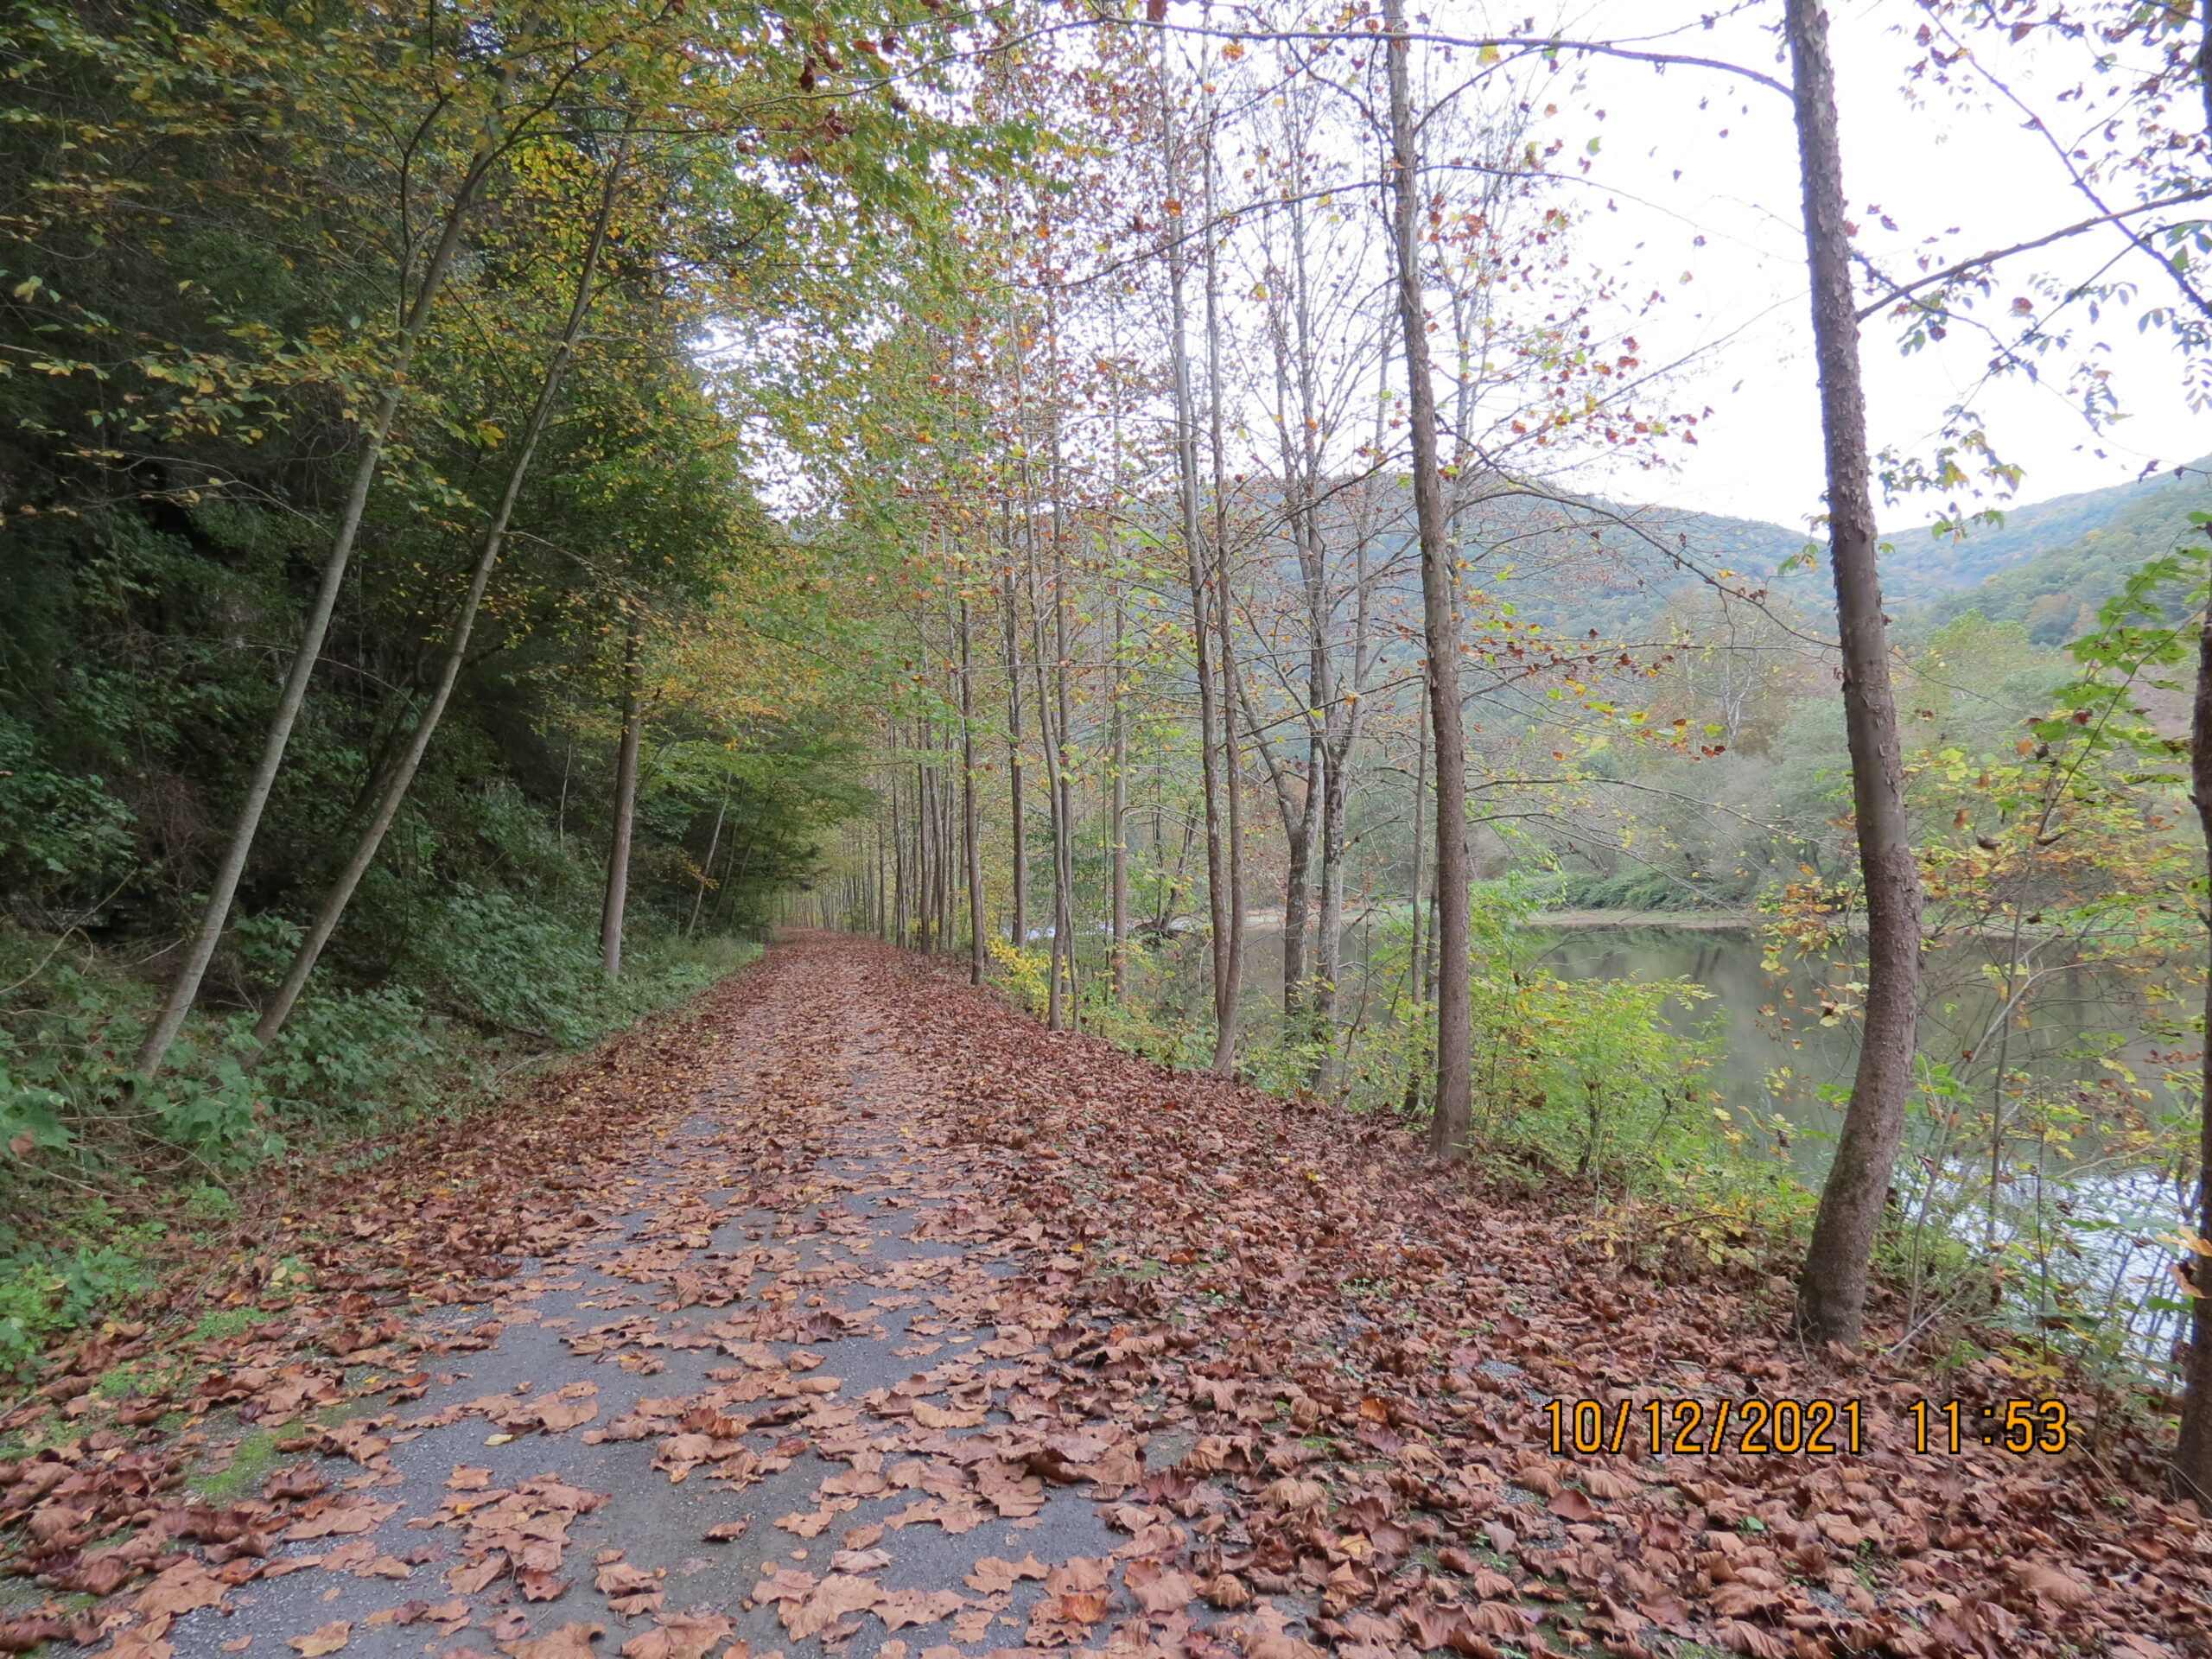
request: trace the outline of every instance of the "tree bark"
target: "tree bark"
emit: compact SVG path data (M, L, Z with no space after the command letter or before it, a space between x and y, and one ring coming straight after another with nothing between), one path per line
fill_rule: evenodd
M448 210L436 245L400 330L388 381L369 423L367 440L350 486L276 711L191 944L136 1055L135 1070L149 1077L157 1072L189 1012L226 925L230 910L327 634L382 456L404 395L406 375L458 246L461 231L493 154L480 149Z
M567 317L541 379L541 385L486 533L471 582L449 632L434 695L388 776L373 814L347 862L334 880L281 986L257 1020L253 1034L257 1045L266 1046L282 1029L402 805L455 689L480 606L500 556L515 506L570 365L588 314L629 143L626 133L607 166Z
M1458 588L1438 464L1435 408L1416 230L1419 158L1411 104L1403 0L1384 0L1392 143L1395 273L1408 393L1414 495L1421 556L1426 674L1434 753L1436 842L1437 1052L1431 1150L1451 1159L1465 1155L1471 1128L1469 925L1464 740L1459 693Z
M1869 971L1864 1029L1853 1087L1799 1282L1796 1326L1806 1341L1856 1345L1860 1338L1870 1264L1903 1129L1913 1064L1919 982L1921 888L1911 847L1880 590L1840 145L1826 16L1819 0L1787 0L1785 23L1790 48L1827 472L1831 556L1841 645L1845 720L1853 776L1855 826L1869 927Z
M987 964L984 912L984 891L976 777L971 632L967 597L964 590L958 598L957 620L959 637L959 706L962 721L962 819L966 881L969 915L969 974L971 986L984 983Z
M1003 631L1008 702L1008 734L1007 740L1012 879L1012 909L1008 940L1016 950L1027 950L1028 940L1027 896L1028 884L1022 763L1022 711L1019 655L1018 606L1010 537L1004 594Z
M2191 1286L2190 1351L2174 1469L2177 1486L2205 1510L2212 1510L2212 1256L2196 1255L2190 1265ZM2199 648L2190 736L2191 796L2209 849L2212 848L2212 606L2199 626ZM2212 982L2207 982L2202 1086L2200 1090L2200 1136L2196 1230L2199 1240L2212 1240Z
M1199 521L1197 420L1192 389L1185 302L1187 220L1179 210L1170 218L1168 256L1171 307L1170 351L1182 530L1192 602L1194 669L1198 693L1214 1008L1218 1023L1228 982L1230 939L1229 895L1221 817L1221 781L1217 739L1219 726L1212 660L1211 587ZM1163 64L1161 74L1162 132L1172 194L1177 179L1168 79Z
M1127 821L1128 810L1127 778L1128 756L1125 696L1122 664L1125 618L1122 596L1117 586L1114 598L1113 657L1108 666L1111 728L1110 737L1112 772L1109 791L1109 894L1110 993L1116 1005L1122 1001L1127 993L1127 944L1128 931Z
M601 954L605 976L610 982L620 980L639 769L639 757L642 717L641 664L641 624L633 615L626 632L624 658L624 696L613 804L613 822L601 918Z
M1217 1008L1215 1072L1224 1077L1234 1075L1241 1016L1245 912L1242 826L1242 766L1236 727L1239 696L1230 599L1220 354L1218 253L1214 181L1214 111L1208 108L1208 140L1202 151L1205 235L1205 283L1211 464L1213 498L1212 573L1221 669L1222 768L1226 843L1228 935Z
M1408 969L1412 1017L1417 1023L1426 1021L1427 988L1424 976L1423 878L1425 869L1422 836L1427 804L1427 727L1424 721L1417 729L1417 756L1412 811L1414 828L1409 954ZM1409 1116L1417 1112L1421 1100L1421 1070L1417 1065L1408 1065L1403 1108Z
M685 934L687 939L695 936L706 895L711 884L710 872L719 847L721 830L727 813L729 798L727 791L720 803L711 831L709 847L700 866L700 878L693 906L687 921Z

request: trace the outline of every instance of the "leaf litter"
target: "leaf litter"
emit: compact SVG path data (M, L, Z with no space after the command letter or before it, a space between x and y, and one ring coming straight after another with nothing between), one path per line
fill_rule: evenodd
M2204 1652L2212 1620L2212 1528L2148 1485L2149 1450L2122 1425L2098 1425L2095 1456L1914 1455L1900 1423L1907 1402L2012 1388L1993 1365L1940 1379L1885 1362L1798 1354L1777 1316L1748 1317L1739 1278L1625 1266L1575 1216L1429 1164L1407 1136L1055 1033L928 965L860 940L815 935L511 1103L498 1122L428 1128L346 1185L283 1194L204 1274L198 1301L245 1312L236 1334L203 1341L156 1320L115 1325L55 1357L41 1389L4 1420L35 1449L3 1465L7 1568L58 1597L0 1623L0 1651L65 1639L133 1659L170 1659L176 1622L227 1614L239 1586L308 1568L401 1583L423 1569L370 1538L404 1507L391 1448L473 1416L507 1445L533 1434L629 1446L680 1496L697 1482L721 1503L809 1456L825 1469L805 1508L759 1520L777 1544L747 1597L790 1642L838 1648L874 1623L884 1659L956 1659L1013 1626L1025 1651L1165 1659L1407 1659L1417 1652L1667 1654L1681 1641L1752 1656ZM606 1551L584 1568L565 1563L569 1527L607 1500L550 1474L499 1487L490 1467L455 1465L441 1499L407 1523L451 1538L438 1585L359 1621L481 1635L510 1659L583 1659L607 1627L557 1614L534 1637L522 1603L563 1603L581 1574L624 1624L623 1659L749 1659L734 1606L667 1610L673 1571ZM586 1251L627 1289L589 1299L613 1318L546 1319L573 1359L651 1378L695 1349L727 1360L692 1391L645 1396L605 1419L591 1377L472 1398L409 1419L436 1368L539 1319L520 1269ZM1652 1456L1640 1430L1646 1400L1753 1395L1863 1399L1862 1457ZM893 1587L906 1528L1033 1527L1052 1503L1088 1502L1122 1541L1105 1557L975 1556L956 1584ZM322 1459L272 1471L256 1497L196 1501L181 1483L236 1454L219 1422ZM705 1155L657 1144L725 1077L740 1036L762 1054ZM1543 1405L1591 1398L1631 1427L1618 1452L1554 1459ZM887 1342L887 1315L906 1314L898 1357L935 1364L865 1390L821 1370L849 1338ZM131 1396L105 1421L89 1384L111 1367L167 1361L166 1417ZM720 1201L786 1218L752 1249L710 1249ZM307 1659L345 1649L354 1624L328 1619L286 1640ZM947 1254L878 1258L872 1244L903 1221ZM750 1515L702 1529L724 1543L760 1535ZM458 1325L445 1310L491 1299L498 1318ZM849 1175L830 1160L864 1144L877 1155ZM613 1218L645 1201L645 1224L614 1239ZM641 1158L675 1175L639 1195ZM819 1573L772 1557L815 1548Z

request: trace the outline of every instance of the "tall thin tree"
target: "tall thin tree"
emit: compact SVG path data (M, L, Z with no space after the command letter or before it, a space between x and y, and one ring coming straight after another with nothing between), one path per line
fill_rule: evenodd
M1911 844L1880 584L1840 149L1826 12L1819 0L1786 0L1785 27L1790 55L1827 476L1829 547L1841 649L1844 717L1852 771L1855 830L1867 913L1869 961L1865 1018L1854 1083L1799 1281L1796 1325L1808 1341L1855 1345L1860 1338L1872 1257L1900 1141L1911 1083L1919 993L1922 889Z
M1384 12L1391 144L1395 276L1408 386L1413 486L1421 556L1427 690L1433 744L1436 847L1437 1052L1431 1148L1445 1157L1464 1156L1471 1130L1470 933L1465 748L1460 696L1459 594L1438 460L1436 416L1417 229L1420 155L1411 99L1409 53L1402 0L1385 0Z
M501 554L518 500L570 365L592 302L612 212L629 154L630 135L626 129L607 163L564 324L543 371L538 391L484 539L470 583L448 632L436 685L404 750L389 772L378 801L348 861L334 879L279 988L258 1019L253 1033L256 1042L265 1046L281 1030L399 810L454 691L481 604Z

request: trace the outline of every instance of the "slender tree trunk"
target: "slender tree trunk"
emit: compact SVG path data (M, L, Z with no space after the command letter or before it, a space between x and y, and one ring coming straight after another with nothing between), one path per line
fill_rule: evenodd
M1351 753L1358 738L1361 704L1353 702L1334 715L1335 737L1326 744L1321 815L1321 866L1313 1018L1315 1035L1320 1045L1313 1075L1315 1090L1325 1092L1335 1086L1334 1071L1343 956L1344 867Z
M493 156L480 149L448 207L437 243L398 335L389 378L368 423L367 434L278 702L193 939L137 1052L135 1070L149 1077L158 1071L194 1001L219 941L327 632L380 461L405 390L406 376L460 242L461 231Z
M1212 660L1210 582L1199 521L1197 417L1192 389L1185 299L1187 218L1179 213L1170 220L1168 256L1171 302L1170 349L1182 528L1192 609L1192 639L1198 696L1214 1007L1218 1025L1229 979L1230 939L1229 891L1222 825L1219 727ZM1168 79L1163 64L1161 77L1162 134L1171 181L1176 173Z
M1063 816L1066 798L1063 787L1065 758L1064 734L1056 729L1055 709L1065 719L1065 708L1056 704L1046 668L1048 648L1044 618L1035 594L1031 594L1032 655L1038 706L1039 736L1046 763L1049 815L1053 849L1052 919L1048 955L1047 1020L1049 1030L1065 1029L1066 1018L1065 976L1070 943L1062 920L1065 912L1063 855L1066 834Z
M2189 1264L2191 1283L2190 1355L2175 1464L2177 1484L2204 1510L2212 1511L2212 1256L2199 1254ZM2199 655L2193 702L2190 747L2192 798L2208 849L2212 849L2212 605L2199 627ZM2196 1232L2199 1241L2212 1241L2212 981L2207 983L2200 1113ZM2212 10L2209 10L2197 60L2209 124L2212 124Z
M685 934L687 939L695 936L706 894L711 884L710 873L718 847L728 804L728 795L727 791L720 803L710 834L709 844L700 868L700 878L694 904L687 921Z
M534 404L489 526L468 588L449 632L433 696L389 775L370 821L327 893L282 984L255 1026L255 1042L264 1046L282 1029L404 800L457 684L479 610L500 556L515 506L571 363L587 316L628 148L627 134L607 166L563 329L546 365Z
M1417 724L1417 758L1412 812L1414 831L1409 956L1408 968L1412 1018L1420 1024L1426 1024L1427 987L1424 972L1423 881L1426 868L1423 854L1423 834L1427 808L1427 728L1425 721ZM1419 1110L1421 1096L1421 1068L1408 1065L1403 1108L1409 1116Z
M613 820L601 921L601 952L605 975L611 982L620 979L635 806L639 779L639 755L642 721L641 625L633 615L626 628L624 655L624 697L613 804Z
M1003 633L1007 691L1008 717L1007 738L1012 897L1009 942L1016 950L1027 950L1028 943L1027 899L1028 881L1021 744L1023 739L1018 618L1018 601L1010 537L1004 593Z
M2196 1255L2189 1266L2191 1285L2190 1352L2175 1464L2177 1484L2203 1510L2212 1510L2212 1256ZM2199 650L2190 733L2191 793L2208 848L2212 849L2212 607L2199 626ZM2199 1240L2212 1240L2212 983L2208 983L2202 1085L2200 1090L2200 1137L2196 1230Z
M1128 745L1122 662L1125 619L1123 600L1117 586L1114 600L1113 657L1108 666L1110 703L1111 779L1109 807L1109 935L1111 956L1111 996L1118 1006L1127 994L1127 947L1128 933L1128 903L1127 822L1128 808L1127 789Z
M1911 1084L1918 998L1922 893L1910 839L1879 580L1839 137L1825 13L1819 0L1786 0L1786 26L1791 55L1827 471L1831 554L1841 645L1845 722L1853 775L1855 825L1869 927L1868 991L1857 1073L1800 1280L1796 1323L1808 1342L1858 1344L1872 1252L1888 1195Z
M1214 111L1209 108L1208 139L1202 154L1206 234L1205 277L1210 439L1213 496L1213 582L1223 683L1221 702L1224 805L1225 820L1229 932L1217 1019L1216 1073L1233 1076L1241 1019L1246 899L1243 879L1241 753L1236 730L1239 701L1230 597L1220 356L1219 289L1214 169Z
M1058 763L1055 769L1055 934L1066 941L1058 957L1065 982L1065 1021L1069 1029L1080 1027L1076 952L1074 874L1075 825L1071 692L1072 648L1068 623L1068 571L1065 544L1066 524L1065 477L1058 398L1063 384L1056 295L1047 288L1048 365L1053 397L1048 410L1048 456L1052 496L1052 606Z
M1430 1141L1433 1152L1448 1157L1464 1156L1471 1128L1469 924L1464 743L1459 690L1458 592L1438 464L1435 411L1416 227L1419 159L1412 109L1403 0L1385 0L1391 130L1397 295L1408 381L1414 494L1421 549L1427 688L1436 782L1437 1005L1436 1079Z
M899 772L894 763L889 779L892 891L891 940L903 949L907 944L907 897L908 888L906 840L902 829ZM898 742L898 724L892 723L892 747L895 752Z
M970 620L966 594L963 592L958 598L959 669L959 705L962 721L962 814L965 871L969 915L969 971L971 986L984 983L987 964L984 909L984 887L976 790L974 734L973 671Z

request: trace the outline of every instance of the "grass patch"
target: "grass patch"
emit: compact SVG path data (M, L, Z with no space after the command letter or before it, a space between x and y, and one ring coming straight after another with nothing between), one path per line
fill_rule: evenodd
M188 1483L192 1490L212 1503L226 1503L258 1487L261 1480L278 1461L277 1444L280 1431L273 1429L256 1429L240 1440L227 1464L219 1470L198 1476Z

